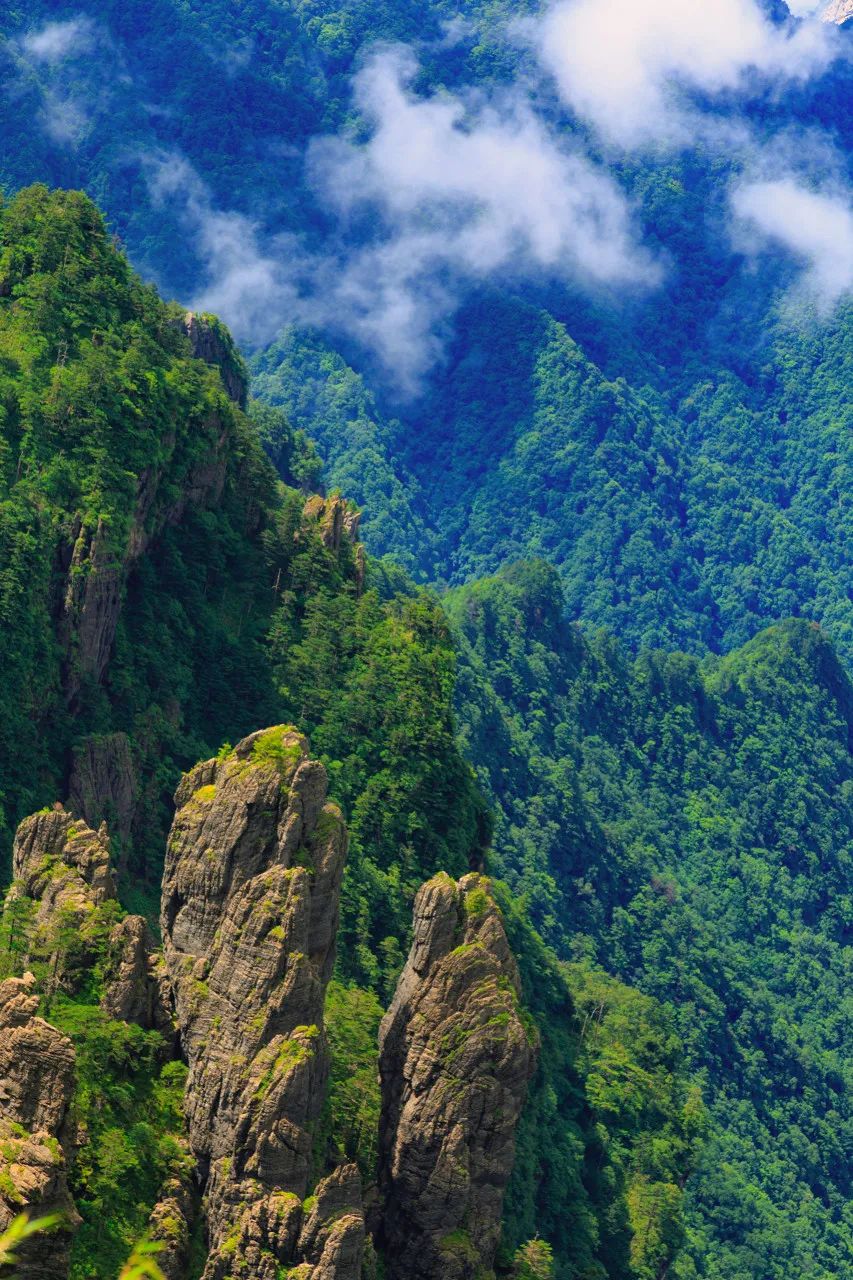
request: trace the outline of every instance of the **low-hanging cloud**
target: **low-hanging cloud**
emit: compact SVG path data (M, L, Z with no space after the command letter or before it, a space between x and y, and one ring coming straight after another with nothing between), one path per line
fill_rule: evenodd
M505 274L570 278L590 286L645 287L659 282L661 269L639 242L625 195L609 176L547 127L518 91L498 100L464 99L450 93L418 98L409 87L418 67L410 52L398 48L379 52L355 80L356 101L373 129L367 144L357 146L338 139L323 139L312 146L309 163L315 189L344 221L369 212L378 222L381 232L350 257L338 289L354 328L372 343L385 363L401 370L410 381L430 357L429 334L452 305L453 281Z
M666 281L662 263L644 246L633 208L614 176L580 149L578 134L555 124L521 82L490 91L416 93L412 86L419 67L411 50L385 46L370 56L353 83L366 141L339 136L315 139L306 156L308 182L325 213L324 234L310 249L297 236L271 236L258 221L218 206L200 175L182 157L160 152L145 161L152 192L182 216L205 278L192 305L219 312L245 344L263 344L288 323L316 326L354 338L374 353L401 389L415 393L428 369L441 357L453 313L473 281L566 281L596 292L648 290ZM824 64L823 36L807 26L772 26L749 0L712 0L716 23L725 11L744 19L745 25L725 32L686 70L695 49L710 29L702 6L687 6L687 20L673 19L673 0L634 0L638 9L657 14L661 23L637 43L637 24L607 49L608 81L599 94L623 95L633 87L638 97L618 127L644 130L661 142L696 134L698 108L679 97L677 114L660 119L677 85L690 84L704 92L739 86L751 67L789 77ZM813 190L838 160L820 130L781 133L762 150L735 111L728 137L738 139L735 166L751 173L734 191L730 217L742 248L796 253L804 263L804 285L824 309L842 294L849 272L848 223ZM566 12L589 16L589 0L562 1L542 19L542 30ZM781 193L790 218L772 217L773 175L796 173ZM606 11L622 0L596 0Z
M535 37L542 63L553 74L562 99L608 142L625 148L686 145L721 124L695 107L693 96L751 92L769 84L805 80L827 65L838 49L829 28L815 19L781 26L772 22L755 0L559 0L536 26ZM800 0L799 11L805 13L805 0Z
M756 252L774 245L781 246L804 265L797 291L826 314L853 288L853 207L848 196L841 192L822 192L811 189L790 175L777 178L743 182L732 191L732 206L739 224L737 239L744 250Z
M154 200L177 210L186 226L191 246L204 266L206 281L191 302L193 308L222 315L238 339L251 343L269 341L283 324L295 319L308 319L305 305L301 300L296 275L302 256L294 239L281 237L262 248L260 228L244 214L217 208L208 188L190 163L183 156L165 152L143 157L143 167Z
M260 229L243 215L216 209L208 190L184 159L168 155L148 159L148 175L155 198L180 204L209 279L194 304L221 313L244 341L268 341L286 320L343 330L370 348L404 390L415 391L423 374L441 355L443 328L467 282L503 273L518 278L563 276L594 287L644 288L658 283L662 270L635 236L630 207L615 182L585 158L561 144L517 94L499 103L466 103L451 94L418 99L408 87L417 67L410 53L386 48L366 65L356 82L357 101L374 130L362 147L338 138L318 140L310 151L309 173L320 200L337 215L337 227L320 250L309 253L292 237L264 243Z
M96 43L96 31L94 23L87 16L79 15L69 20L49 22L36 30L25 34L18 40L22 52L33 61L54 65L72 56L87 52Z
M112 107L114 86L128 81L120 52L105 30L86 15L81 14L66 20L49 22L10 41L9 46L17 63L17 75L13 75L4 87L11 99L37 85L41 102L37 119L47 135L64 146L75 147L92 128L96 120L107 115Z

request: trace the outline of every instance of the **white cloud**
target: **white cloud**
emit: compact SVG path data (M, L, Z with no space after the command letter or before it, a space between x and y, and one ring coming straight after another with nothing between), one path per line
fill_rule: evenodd
M250 343L269 341L283 324L298 318L308 320L307 308L301 301L293 273L301 257L295 247L281 239L262 249L259 228L248 218L236 212L217 209L204 182L185 158L172 154L147 157L144 164L153 198L177 208L186 224L193 248L204 265L207 279L190 305L195 309L219 314L230 326L238 340Z
M787 6L790 12L797 17L807 17L812 15L825 6L825 0L786 0Z
M313 144L310 163L316 188L346 221L370 209L380 218L381 234L348 259L337 293L349 304L351 325L373 345L382 360L412 382L435 353L430 336L453 304L454 281L502 273L569 277L592 286L646 286L660 279L660 269L635 238L629 206L614 181L571 147L569 139L557 140L519 92L497 101L465 100L447 93L419 99L408 88L417 67L411 55L396 48L376 55L356 79L356 100L374 129L368 142L360 147L332 138Z
M69 20L50 22L9 42L17 57L19 74L10 78L5 87L10 98L37 85L41 99L38 116L39 124L51 138L64 146L73 147L93 128L94 122L112 109L113 92L116 85L129 83L119 51L104 28L98 26L88 17L80 15Z
M450 320L466 288L480 280L524 281L565 279L592 290L632 291L659 285L663 268L643 245L635 228L632 208L612 175L581 152L571 132L556 132L520 85L494 93L416 95L410 87L418 64L404 48L377 51L355 79L355 98L368 132L360 144L338 137L315 140L308 153L308 178L331 219L323 240L311 253L294 237L265 238L262 228L244 215L217 207L204 183L184 159L161 156L148 165L153 194L181 210L191 241L205 267L206 280L192 305L219 312L243 342L264 343L286 323L314 325L352 336L372 351L401 389L414 392L430 366L440 359ZM841 294L836 282L849 278L849 210L809 191L804 179L773 187L773 176L796 170L826 175L838 159L819 136L782 134L760 154L746 123L734 115L726 126L729 155L752 166L750 183L742 182L732 198L741 239L750 228L749 252L776 245L803 258L807 288L827 307ZM681 73L709 26L698 6L688 5L688 20L673 23L671 0L644 0L661 21L637 43L638 24L604 54L608 79L595 90L601 95L634 95L638 109L620 118L623 135L667 137L696 124L684 113L662 118L675 68ZM750 17L745 28L724 33L713 48L701 46L690 81L705 90L738 84L748 61L770 67L768 48L787 75L807 65L820 44L770 27L749 0L715 0L719 9ZM571 11L589 16L587 0L577 0ZM665 47L662 28L680 37ZM617 0L596 0L601 9L612 10ZM570 9L562 3L546 21Z
M542 64L554 75L561 97L608 141L627 148L652 144L687 145L708 122L691 103L690 93L710 95L747 91L761 83L806 79L829 62L835 46L827 27L816 21L805 21L790 28L773 24L754 0L559 0L536 28Z
M34 61L54 65L70 57L86 52L95 42L95 30L92 21L82 15L69 20L50 22L39 29L20 38L20 47L24 54Z
M732 207L740 223L739 241L742 248L753 252L770 244L780 245L804 264L800 289L826 313L853 287L853 210L848 194L815 192L788 175L782 178L744 182L732 191Z
M496 275L567 277L595 286L644 287L658 282L661 270L634 238L630 209L615 183L583 157L563 148L518 96L498 106L481 101L466 113L466 104L451 95L416 99L406 81L416 68L412 58L395 49L378 54L357 78L357 98L374 131L362 147L333 138L318 141L311 150L310 171L321 200L337 215L337 228L318 252L309 253L292 237L264 243L260 228L241 214L217 209L203 182L184 159L159 155L147 164L152 192L180 208L195 249L206 266L207 282L192 305L220 313L242 341L268 341L285 322L320 325L348 333L370 348L401 388L414 392L423 373L441 356L444 329L467 282Z

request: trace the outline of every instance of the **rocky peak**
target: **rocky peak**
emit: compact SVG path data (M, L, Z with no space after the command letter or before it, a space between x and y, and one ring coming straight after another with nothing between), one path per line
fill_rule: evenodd
M13 847L13 871L15 891L37 901L36 924L55 925L62 916L82 931L92 910L117 896L110 864L110 851L105 825L97 833L58 804L54 809L40 812L23 821L18 828Z
M832 0L821 13L822 21L839 25L843 25L853 17L853 0Z
M363 547L359 541L359 529L361 514L354 505L339 495L335 494L329 496L313 495L307 499L303 511L306 519L316 522L323 545L337 555L346 542L351 546L354 560L356 583L359 592L363 589L366 573L366 559Z
M486 878L472 873L458 882L441 873L422 887L414 903L414 943L380 1033L380 1068L382 1087L379 1176L385 1204L381 1235L389 1280L469 1280L490 1272L499 1238L503 1197L514 1159L515 1130L537 1055L537 1039L524 1024L519 1005L519 979L499 911Z
M22 897L36 903L29 929L29 947L47 961L46 993L50 994L61 985L74 987L75 973L62 971L62 956L72 935L75 939L73 950L82 950L78 963L95 946L99 930L111 926L109 937L112 965L106 976L102 1005L109 1016L172 1033L169 999L163 968L145 920L139 916L119 916L115 882L110 863L110 844L105 823L96 831L67 811L61 804L27 818L19 827L13 845L13 883L4 910L12 911ZM112 904L113 919L103 912Z
M243 361L227 330L215 317L188 311L184 316L183 329L189 341L193 356L218 369L227 394L242 409L246 408L248 392L248 374Z
M177 810L167 850L162 907L165 960L174 991L182 1041L190 1069L185 1100L190 1144L206 1183L210 1251L204 1280L222 1280L241 1262L259 1280L274 1280L283 1265L304 1265L312 1276L315 1252L322 1245L318 1264L330 1242L303 1212L302 1201L308 1186L314 1130L323 1102L328 1071L323 1019L324 996L333 963L340 888L347 841L340 810L326 802L327 781L324 766L310 758L305 737L286 725L250 735L225 757L201 763L183 779L176 795ZM335 1246L347 1259L363 1235L363 1215L353 1188L354 1171L345 1184L352 1230Z

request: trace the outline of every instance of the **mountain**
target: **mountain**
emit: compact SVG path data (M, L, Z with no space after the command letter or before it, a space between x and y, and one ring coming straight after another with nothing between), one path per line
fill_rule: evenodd
M673 1273L686 1276L783 1275L844 1275L853 1257L845 1216L850 1190L845 1150L853 1123L844 1071L852 1050L846 1020L850 935L847 890L853 846L853 684L817 626L796 619L770 628L721 660L650 651L634 659L607 635L588 636L566 621L560 581L550 566L532 561L451 593L446 602L458 644L457 712L460 740L496 816L493 864L560 956L590 958L625 982L651 994L670 1010L711 1114L710 1138L688 1194L688 1244Z
M681 1241L683 1190L704 1113L683 1072L680 1045L661 1006L593 967L564 971L502 885L483 876L491 819L453 736L454 659L447 622L436 600L391 568L365 559L352 504L277 483L259 441L274 426L280 452L284 426L271 409L241 409L240 361L219 322L167 306L132 274L86 197L32 187L2 208L0 331L4 356L4 744L0 764L13 879L2 912L0 1046L5 1138L0 1194L5 1222L22 1206L65 1209L64 1231L32 1245L22 1274L80 1280L113 1276L147 1226L166 1247L164 1268L223 1280L234 1263L344 1280L357 1277L361 1249L402 1257L401 1222L415 1221L423 1277L479 1275L495 1250L502 1275L545 1261L545 1273L638 1277L670 1260ZM615 1053L648 1094L641 1106L598 1082ZM274 728L239 735L247 717L275 710ZM407 1093L411 1079L432 1118L423 1128ZM295 432L290 437L294 470L313 456ZM451 1202L428 1188L452 1175L459 1183ZM599 1010L594 1035L583 1030L591 999Z
M0 1205L7 1221L23 1202L62 1207L69 1229L50 1238L56 1280L114 1276L144 1231L156 1232L169 1280L258 1275L373 1280L398 1272L568 1280L833 1280L851 1270L849 1018L851 809L850 95L849 23L801 21L780 2L658 8L653 40L630 4L360 3L38 1L0 14L4 112L0 164L0 840L7 895L0 938Z
M236 19L226 6L179 6L160 0L156 6L90 4L83 27L53 4L8 12L3 21L8 79L18 107L1 143L7 189L35 179L83 186L100 200L137 266L180 297L212 294L232 309L252 347L256 395L286 408L292 425L317 441L328 481L365 509L364 544L379 557L390 552L420 581L463 582L517 558L543 555L562 572L570 617L615 631L629 643L725 652L770 622L795 614L821 622L849 661L852 646L846 555L848 544L850 307L842 300L828 321L811 310L792 321L789 303L798 260L756 254L737 240L729 212L730 192L798 131L825 140L841 183L849 155L849 59L840 54L819 75L780 94L748 99L735 125L750 143L718 155L710 144L653 156L627 154L613 169L649 249L665 265L662 285L616 297L566 279L447 280L450 309L434 336L439 360L407 397L367 344L342 327L346 303L332 304L328 324L274 333L281 304L318 263L324 264L304 311L326 315L323 298L372 242L360 222L344 244L312 165L319 136L345 133L354 108L352 75L381 41L421 41L420 93L513 95L515 78L532 74L523 47L505 34L505 6L464 5L453 38L440 36L452 8L438 3L324 10L256 1ZM582 139L586 126L549 101L542 118L560 139ZM60 21L55 46L36 41L40 21ZM79 124L70 140L51 124L53 108ZM379 208L379 251L397 243ZM728 127L724 103L709 115L708 129ZM23 135L29 119L38 121L35 147ZM813 182L820 182L822 150L816 149ZM413 284L413 306L432 283ZM99 69L99 95L88 80Z

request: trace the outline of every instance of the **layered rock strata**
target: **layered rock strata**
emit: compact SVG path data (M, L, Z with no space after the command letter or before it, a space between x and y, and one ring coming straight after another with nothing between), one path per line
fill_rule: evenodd
M109 734L87 737L75 745L69 787L68 809L94 829L106 820L114 843L117 836L123 849L129 844L139 791L137 773L128 736L123 731Z
M67 1185L66 1163L71 1141L69 1109L74 1087L75 1052L70 1041L36 1014L39 1002L32 973L20 978L10 978L0 984L0 1231L25 1209L39 1216L57 1214L62 1218L62 1229L21 1246L17 1274L21 1280L64 1280L68 1273L70 1232L79 1222Z
M525 1026L519 1007L519 979L499 911L484 877L472 873L457 883L442 873L421 887L415 902L413 947L380 1031L380 1069L382 1088L379 1176L385 1205L380 1234L389 1280L470 1280L490 1272L499 1238L503 1197L514 1159L515 1130L537 1055L536 1034Z
M348 840L339 809L326 801L327 780L323 765L310 759L305 738L285 725L251 735L225 757L201 763L184 778L176 795L177 810L168 845L162 900L162 925L165 961L174 992L181 1038L190 1071L185 1095L190 1144L205 1183L210 1252L204 1278L214 1280L231 1275L238 1263L259 1280L272 1280L283 1265L321 1266L326 1249L343 1260L328 1276L348 1277L349 1256L359 1252L364 1219L349 1176L348 1216L361 1222L342 1236L312 1231L299 1246L309 1222L301 1203L308 1187L314 1130L324 1098L328 1066L322 1019L325 992L333 963L341 879Z

